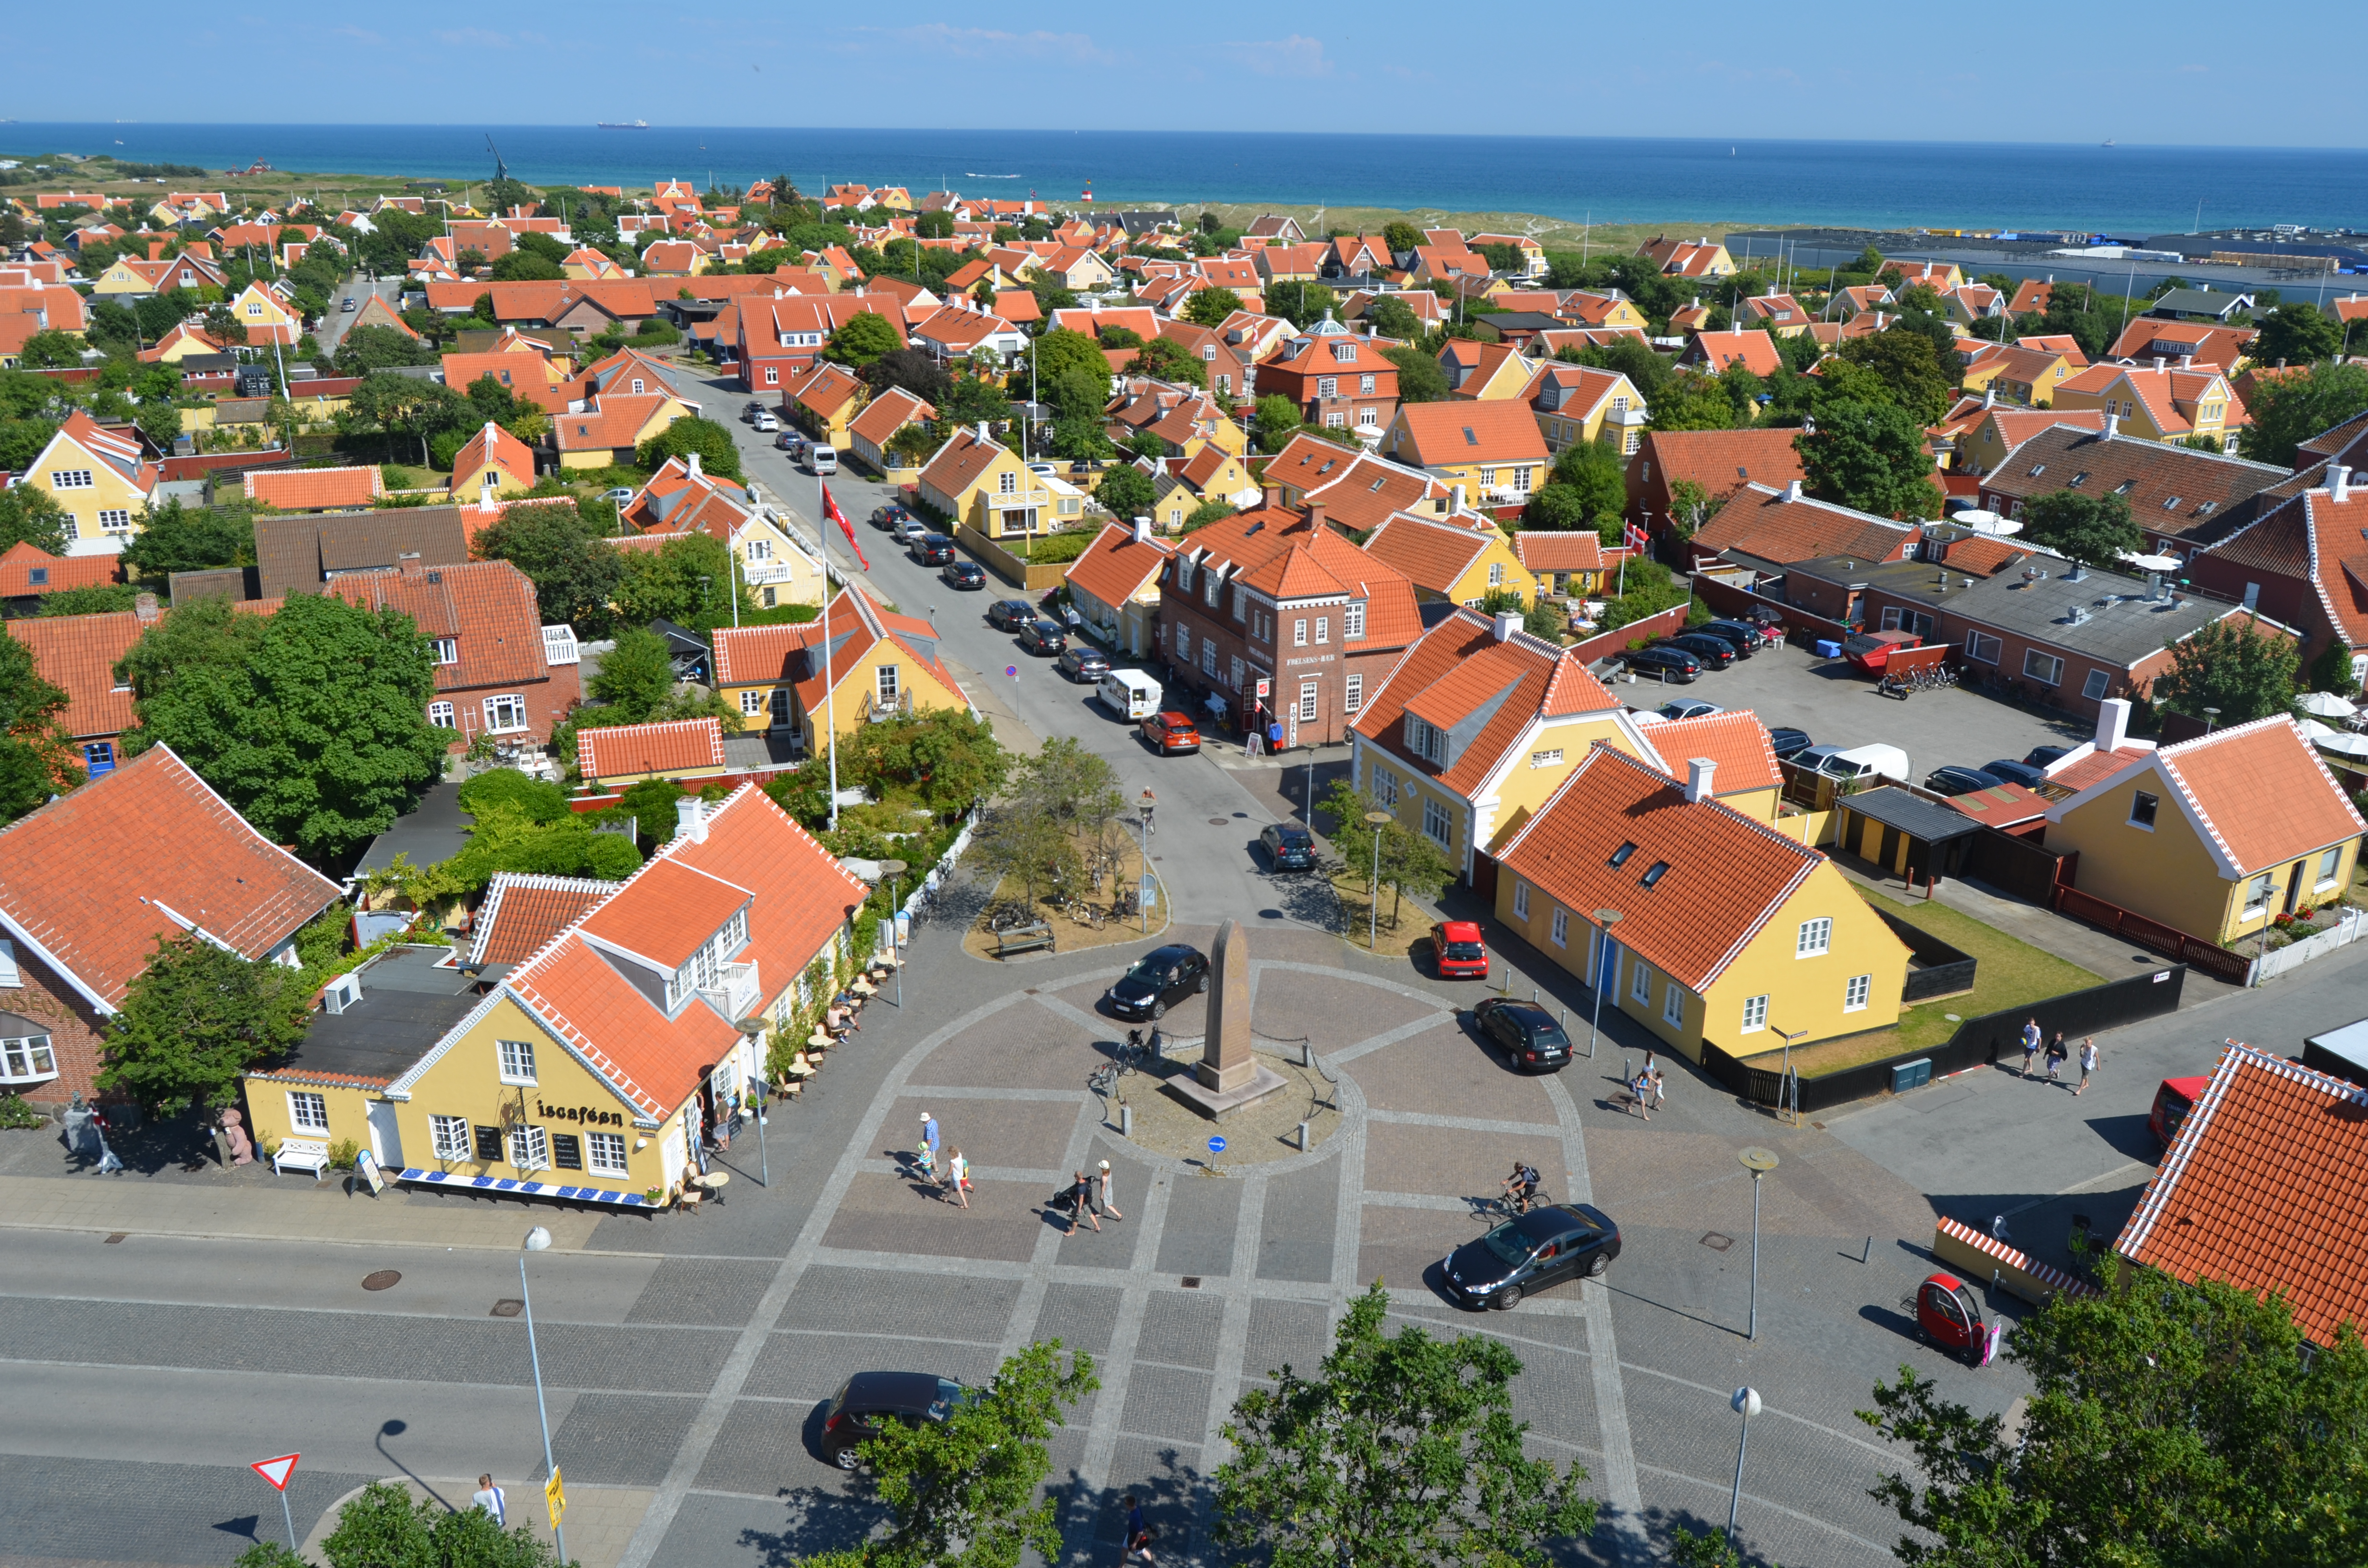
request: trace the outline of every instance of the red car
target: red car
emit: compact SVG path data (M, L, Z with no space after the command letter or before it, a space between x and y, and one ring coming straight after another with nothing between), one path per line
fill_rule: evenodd
M1181 711L1163 710L1143 721L1141 728L1144 738L1162 755L1197 753L1201 747L1201 738L1196 725Z
M2197 1076L2161 1080L2149 1117L2149 1128L2166 1151L2175 1139L2185 1119L2209 1085L2209 1077Z
M1470 921L1451 921L1434 925L1430 936L1436 971L1440 978L1477 978L1485 981L1489 974L1490 961L1480 925Z

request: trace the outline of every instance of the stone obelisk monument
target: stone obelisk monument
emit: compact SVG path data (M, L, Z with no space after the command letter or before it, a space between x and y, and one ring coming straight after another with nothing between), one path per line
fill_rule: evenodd
M1167 1088L1205 1115L1216 1119L1287 1085L1282 1076L1253 1058L1247 937L1240 922L1228 919L1218 929L1212 955L1212 972L1203 1056L1190 1078L1179 1075L1167 1081Z

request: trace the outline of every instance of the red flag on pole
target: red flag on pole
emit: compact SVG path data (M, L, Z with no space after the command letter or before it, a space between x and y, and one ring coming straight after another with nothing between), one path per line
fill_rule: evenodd
M825 483L820 487L826 517L841 528L850 549L865 571L869 572L869 562L861 551L852 526L832 496Z

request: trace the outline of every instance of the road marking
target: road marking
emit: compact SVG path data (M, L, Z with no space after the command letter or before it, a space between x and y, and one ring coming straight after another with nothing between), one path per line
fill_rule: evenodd
M1561 1136L1565 1129L1554 1123L1516 1122L1489 1119L1470 1118L1397 1110L1373 1110L1367 1113L1370 1119L1378 1122L1520 1136Z
M1454 1023L1457 1016L1451 1010L1442 1010L1407 1023L1337 1051L1320 1053L1327 1063L1337 1066L1440 1026Z
M1603 1459L1603 1480L1613 1512L1610 1521L1614 1555L1632 1563L1646 1561L1650 1550L1642 1523L1643 1507L1637 1466L1627 1416L1609 1294L1600 1285L1582 1280L1579 1286ZM1556 1111L1563 1133L1566 1184L1572 1202L1591 1203L1591 1184L1578 1108L1558 1074L1545 1079L1545 1089Z

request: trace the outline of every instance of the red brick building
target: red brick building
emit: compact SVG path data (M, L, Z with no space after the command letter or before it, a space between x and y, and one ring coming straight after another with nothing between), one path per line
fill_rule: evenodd
M1328 316L1281 346L1272 357L1256 366L1256 396L1284 395L1298 408L1304 422L1351 430L1368 443L1377 442L1395 416L1398 393L1397 370L1374 340L1356 335Z
M1321 503L1298 511L1281 506L1279 487L1269 486L1263 506L1203 527L1184 538L1161 579L1159 649L1171 662L1178 683L1193 690L1195 716L1224 712L1238 724L1282 723L1285 745L1341 743L1364 700L1423 630L1413 585L1400 572L1367 555L1329 525Z
M577 647L570 627L541 625L533 583L507 561L428 567L407 556L397 572L333 578L324 590L369 609L397 609L410 616L437 650L437 698L427 705L428 722L455 733L450 750L463 751L481 732L496 739L548 743L553 728L582 697Z

